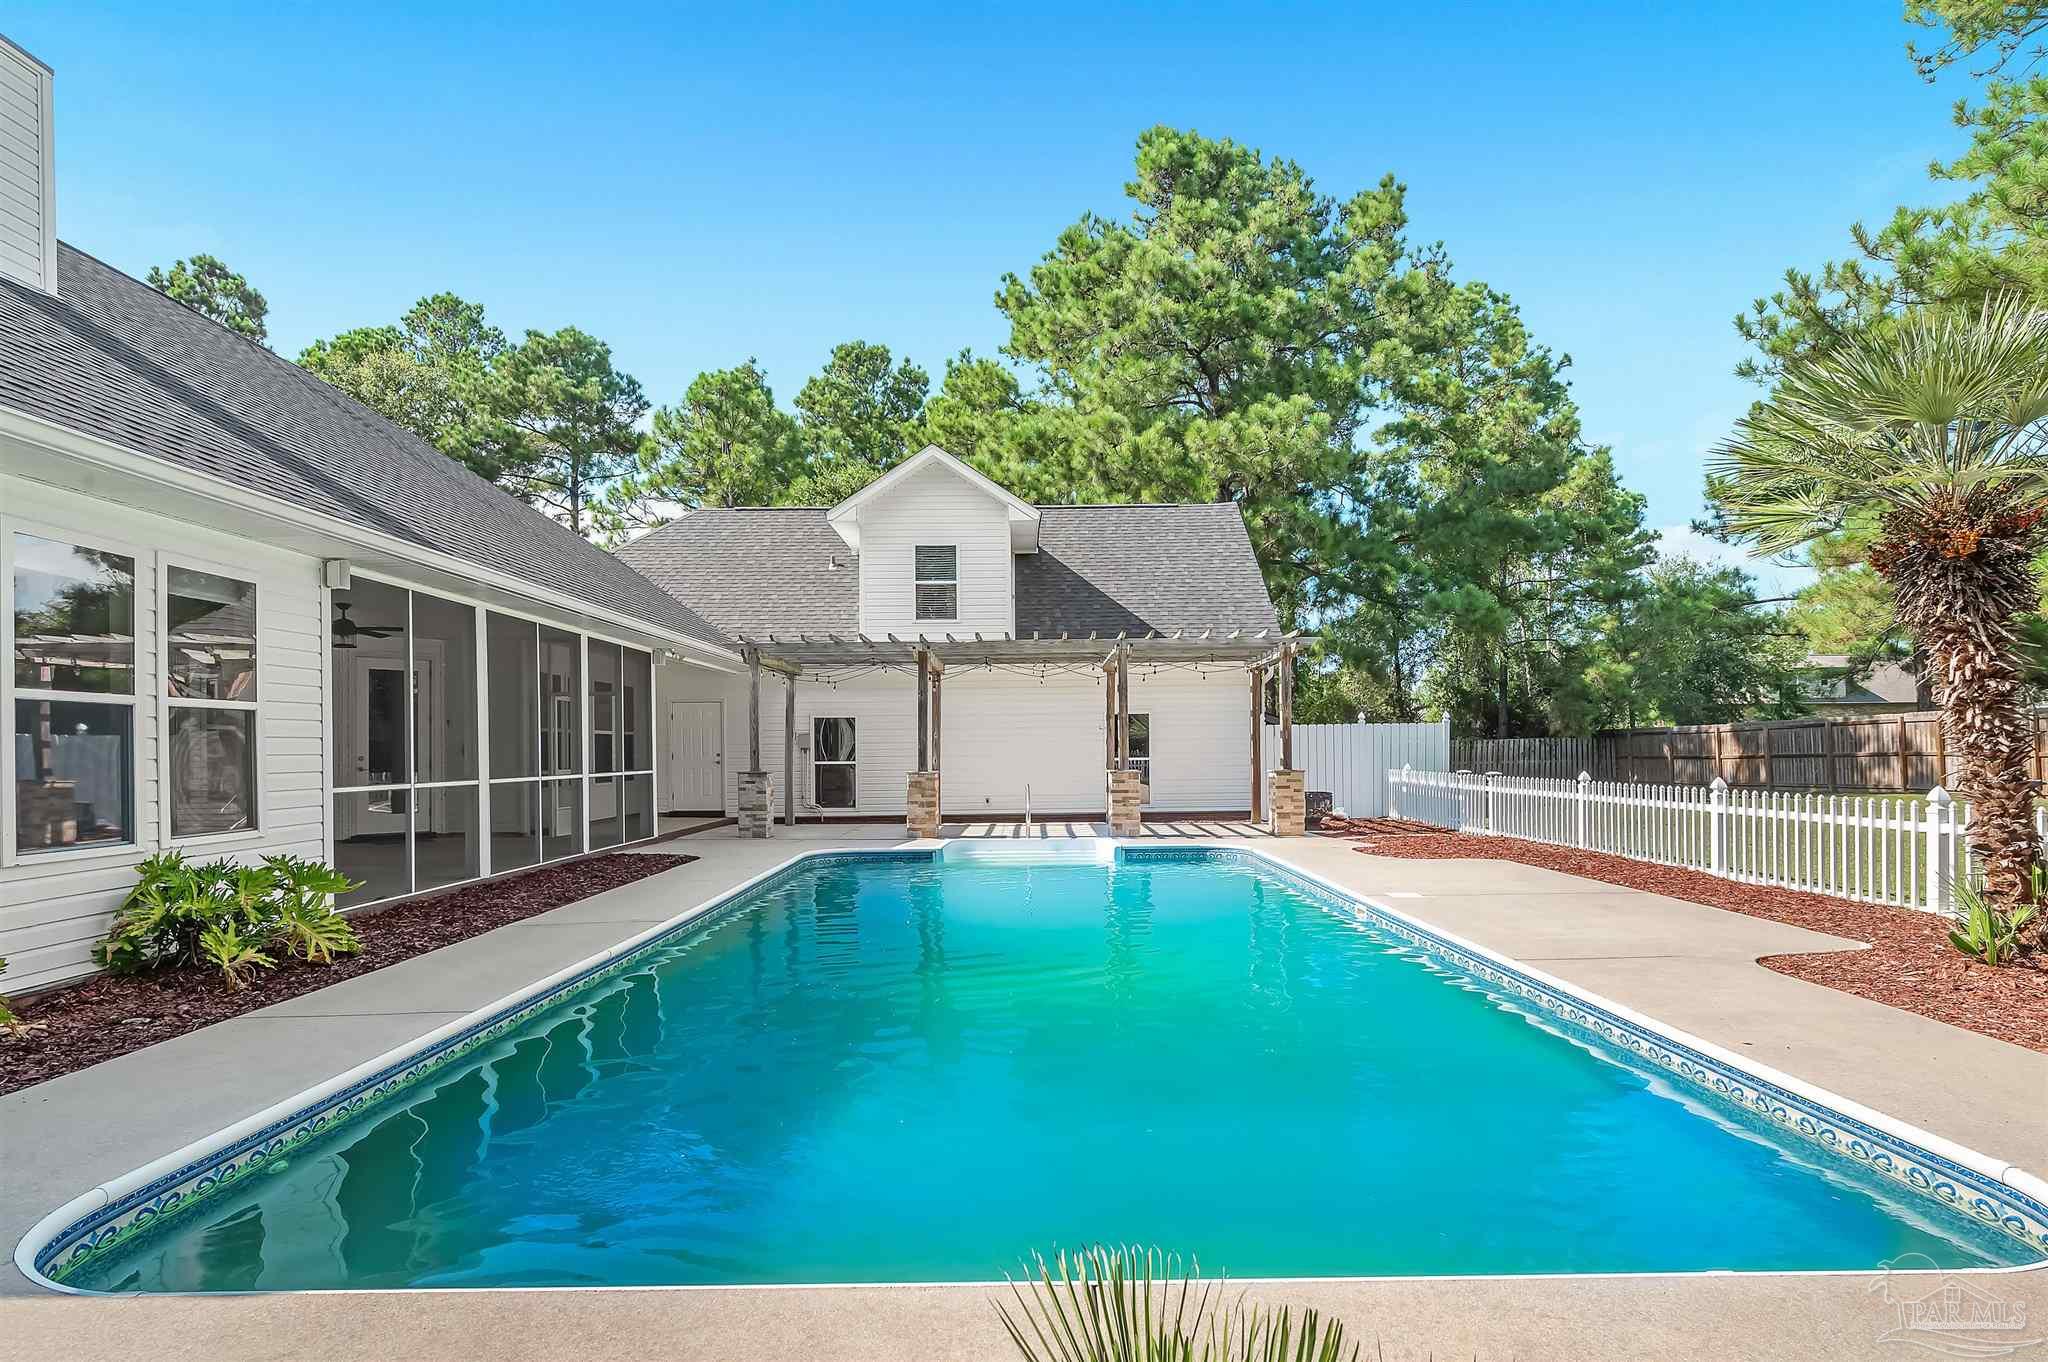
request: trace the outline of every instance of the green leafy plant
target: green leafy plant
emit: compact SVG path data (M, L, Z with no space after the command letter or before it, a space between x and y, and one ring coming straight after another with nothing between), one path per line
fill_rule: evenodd
M12 1010L5 996L0 996L0 1028L11 1032L22 1026L18 1017ZM4 957L0 957L0 973L4 973L7 967L7 962Z
M107 938L96 947L99 960L117 974L201 963L220 970L231 987L243 988L252 970L274 967L278 951L321 964L361 948L354 930L333 906L333 898L359 886L322 862L288 855L271 855L254 867L226 859L194 865L177 850L150 856L138 866L138 881L127 897Z
M247 977L255 968L272 968L276 961L263 950L261 940L245 934L240 923L231 919L204 929L200 937L200 952L205 961L220 971L230 988L238 991L247 986Z
M2034 873L2035 901L2004 908L1992 903L1977 883L1961 883L1956 888L1957 908L1949 939L1957 949L1990 965L2009 963L2018 953L2024 931L2038 914L2041 873L2037 867Z
M1243 1295L1222 1301L1219 1283L1203 1281L1196 1263L1183 1272L1180 1257L1151 1248L1097 1245L1070 1255L1062 1250L1053 1266L1040 1253L1026 1267L1024 1285L1009 1281L1016 1312L998 1300L995 1306L1011 1339L1027 1362L1354 1362L1361 1354L1357 1343L1345 1350L1343 1323L1309 1310L1262 1306Z

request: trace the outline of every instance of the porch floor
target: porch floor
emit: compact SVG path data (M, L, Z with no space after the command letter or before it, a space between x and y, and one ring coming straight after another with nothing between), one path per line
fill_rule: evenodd
M943 823L940 828L940 837L971 839L1105 837L1110 835L1107 822L1094 821L1049 820L1026 824L1020 821L968 821ZM1180 838L1265 837L1270 836L1262 826L1243 820L1203 819L1164 819L1143 821L1138 834L1139 838Z

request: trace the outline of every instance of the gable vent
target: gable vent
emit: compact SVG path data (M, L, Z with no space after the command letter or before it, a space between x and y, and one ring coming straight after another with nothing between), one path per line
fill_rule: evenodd
M0 274L54 294L56 290L56 248L52 122L52 73L48 67L0 36Z

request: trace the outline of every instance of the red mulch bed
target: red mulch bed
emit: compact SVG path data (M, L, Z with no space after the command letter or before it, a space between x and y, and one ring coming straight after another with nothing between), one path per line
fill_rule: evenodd
M1847 992L2038 1051L2048 1052L2048 952L2035 947L2007 966L1993 968L1962 954L1947 940L1947 919L1930 913L1728 880L1702 872L1513 838L1453 833L1429 826L1390 819L1326 820L1323 831L1360 841L1359 852L1421 859L1488 858L1514 861L1869 943L1868 950L1765 957L1759 962L1775 971Z
M217 972L193 966L129 976L100 975L72 986L14 1002L21 1021L42 1026L10 1036L0 1032L0 1094L5 1094L396 963L698 859L690 855L635 853L600 855L459 888L354 918L362 950L325 966L292 961L256 974L244 990L229 990Z

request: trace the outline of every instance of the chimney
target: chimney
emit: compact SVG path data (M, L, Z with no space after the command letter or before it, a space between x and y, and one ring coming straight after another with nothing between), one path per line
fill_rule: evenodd
M56 293L57 241L55 228L54 159L51 133L53 72L45 65L0 35L0 274L46 291Z

